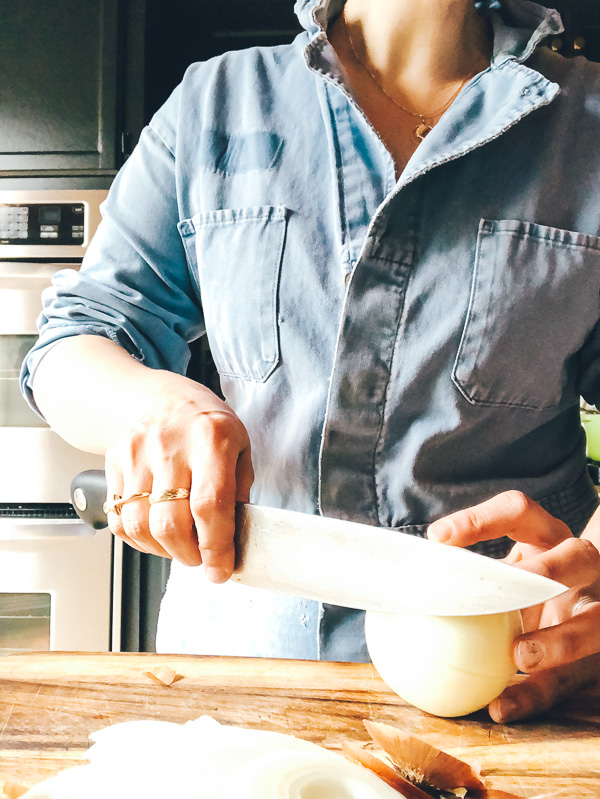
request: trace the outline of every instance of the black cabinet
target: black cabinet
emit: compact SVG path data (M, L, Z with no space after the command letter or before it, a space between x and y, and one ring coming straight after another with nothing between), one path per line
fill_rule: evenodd
M210 0L11 0L0 0L0 175L113 175L136 143L141 127L177 84L189 64L231 49L288 42L300 31L292 0L229 0L225 3ZM581 54L600 61L600 2L596 0L543 0L563 13L568 31L548 44L566 55Z
M192 63L209 59L226 51L255 46L267 46L290 42L302 29L294 11L294 0L174 0L146 0L146 56L145 83L147 116L151 116L180 81L186 68Z
M224 4L211 0L27 0L0 0L0 178L43 176L114 175L136 143L142 126L178 83L188 65L231 49L290 41L300 29L291 0L232 0Z
M562 17L565 28L564 33L550 39L548 43L551 48L567 57L583 56L592 61L600 61L600 2L596 0L544 0L543 5L558 10Z
M128 23L134 22L142 6L116 0L3 0L0 6L0 171L21 173L113 171L120 166L127 143L128 124L135 126L124 98L124 85L139 80L130 54L140 35L134 24L127 32ZM133 69L131 80L127 81L127 71ZM140 76L143 64L140 57Z

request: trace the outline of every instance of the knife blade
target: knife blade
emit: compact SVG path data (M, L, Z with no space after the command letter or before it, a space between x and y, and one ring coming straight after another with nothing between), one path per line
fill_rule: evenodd
M233 580L246 585L357 609L448 616L484 615L522 609L548 601L568 590L562 584L468 550L438 543L396 530L292 511L237 503L235 540L236 556ZM97 530L108 525L102 506L107 494L104 472L93 470L75 476L71 488L73 506L82 519Z

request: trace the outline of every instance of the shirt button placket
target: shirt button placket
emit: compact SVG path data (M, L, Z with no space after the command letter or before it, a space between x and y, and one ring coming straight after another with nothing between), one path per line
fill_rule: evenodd
M401 312L409 267L403 264L412 262L412 236L404 223L396 246L397 232L383 251L377 238L385 229L389 206L383 206L385 198L394 186L390 157L372 129L342 90L328 85L326 95L332 112L334 149L337 155L343 242L349 257L342 274L347 293L339 326L337 351L333 368L320 458L320 508L323 513L340 517L378 521L374 463L398 322ZM355 260L359 251L363 251L359 261Z
M415 252L413 229L408 217L399 229L396 221L394 234L386 239L385 248L375 238L371 239L352 276L340 325L337 354L332 376L327 417L325 424L321 461L320 501L322 514L379 523L378 502L375 478L375 461L397 336L408 282Z

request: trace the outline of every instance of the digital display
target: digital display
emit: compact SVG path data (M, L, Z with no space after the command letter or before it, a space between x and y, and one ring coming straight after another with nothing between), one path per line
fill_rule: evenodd
M52 225L59 224L61 219L61 207L57 205L51 206L41 206L39 209L39 220L40 224Z

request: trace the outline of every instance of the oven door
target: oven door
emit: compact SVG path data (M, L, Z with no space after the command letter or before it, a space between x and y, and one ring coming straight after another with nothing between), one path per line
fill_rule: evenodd
M31 410L20 394L19 377L22 360L37 338L36 320L41 310L41 293L50 283L51 277L62 265L55 263L0 262L0 652L32 650L108 651L111 647L111 627L113 632L112 648L118 649L120 609L113 600L113 541L109 531L93 531L79 521L70 503L70 482L83 469L103 468L103 458L74 448L61 439L46 423Z
M113 602L113 538L107 530L95 532L77 520L45 518L38 516L26 517L15 515L0 517L0 654L37 650L86 651L100 652L120 648L111 644L114 614L117 623L112 637L118 642L118 609Z

